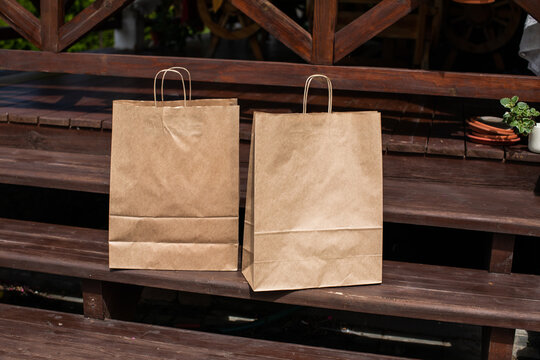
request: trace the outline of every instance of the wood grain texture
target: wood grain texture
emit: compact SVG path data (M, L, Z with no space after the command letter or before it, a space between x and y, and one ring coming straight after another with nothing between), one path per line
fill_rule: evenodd
M286 46L297 54L307 62L311 62L312 46L312 38L310 34L293 20L280 10L268 0L231 0L232 4L258 24Z
M97 25L110 16L134 0L97 0L79 13L69 22L61 26L58 33L59 36L57 52L66 48L95 27Z
M540 278L534 275L512 274L493 274L486 271L385 261L382 285L255 293L250 288L240 272L155 271L133 270L108 270L107 231L76 228L3 219L0 223L0 266L12 268L107 281L231 297L370 313L433 320L463 323L487 326L521 328L531 330L540 330Z
M512 359L514 341L515 337L515 329L491 327L483 327L482 332L483 339L482 348L482 360L503 360Z
M446 159L387 155L383 158L384 174L384 220L390 222L456 228L521 235L540 236L540 197L534 195L534 190L540 171L538 165L509 164L470 160ZM6 183L102 193L108 193L110 155L101 156L63 152L19 149L0 147L0 181ZM247 165L246 161L240 165L241 184L245 183ZM241 147L240 158L247 158L248 143ZM242 200L246 193L241 193Z
M3 0L0 4L0 15L6 22L13 29L26 39L39 48L41 47L41 35L40 37L41 28L40 21L31 12L27 10L15 0Z
M364 14L349 24L344 27L335 34L334 57L334 62L337 62L360 46L408 14L418 6L419 0L383 0Z
M311 63L316 64L329 65L333 65L335 28L337 19L338 4L338 0L315 0L314 5L312 44L312 48Z
M254 359L277 360L330 360L335 359L398 360L393 357L330 349L223 335L144 324L110 320L103 321L85 318L79 315L0 304L0 342L2 346L0 353L3 357L15 360L40 359L52 357L58 359L117 359L121 358L137 360L150 359L187 359L194 360L217 359L234 359L245 360Z
M517 4L523 8L526 12L532 16L538 21L540 22L540 4L538 1L534 0L514 0Z
M493 233L491 241L490 253L489 270L490 272L501 273L511 273L513 261L514 248L515 242L515 236L507 234L501 234Z
M505 96L509 93L519 93L523 101L540 101L540 79L533 76L458 73L450 72L380 68L333 66L286 63L190 58L79 53L63 53L35 52L19 50L0 50L0 68L12 70L55 72L76 74L81 73L99 75L110 75L126 77L152 78L158 70L180 64L189 68L194 78L204 82L232 84L246 84L303 87L306 78L313 73L324 73L332 79L335 90L371 91L389 93L421 94L446 96L497 99Z
M41 12L40 16L41 22L41 48L45 51L57 52L61 50L59 47L59 29L64 23L64 0L41 0L40 5Z

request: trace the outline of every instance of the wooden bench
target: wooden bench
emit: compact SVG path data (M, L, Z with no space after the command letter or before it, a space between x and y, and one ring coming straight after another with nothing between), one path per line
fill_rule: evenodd
M424 119L425 103L413 111L414 117L399 115L395 124L393 116L409 106L398 101L383 116L383 125L394 130L383 134L384 168L384 221L389 222L466 229L492 233L489 271L385 261L383 285L261 294L252 293L240 273L120 271L109 271L107 264L106 232L11 220L0 221L0 266L83 278L85 315L98 318L121 316L117 309L124 307L114 289L124 285L147 286L200 293L360 312L471 324L484 326L488 340L487 353L490 358L510 358L515 327L539 331L539 276L511 274L515 235L540 236L540 198L533 193L540 174L540 166L532 156L527 163L505 163L498 161L474 160L465 147L465 142L440 135L444 129L430 125L435 137L425 136L425 122L436 112L443 117L447 114L441 105ZM0 179L2 183L108 194L110 123L102 116L91 116L96 109L89 105L89 113L62 120L71 110L34 111L36 103L23 96L33 98L43 91L51 97L50 86L46 83L19 90L24 110L11 120L8 111L0 135ZM268 97L268 93L244 93L220 87L199 92L199 96L246 96L259 107L269 105L261 100ZM241 184L245 184L247 169L248 135L250 131L249 110L244 112L241 127ZM122 91L121 97L147 96L146 90L106 85L92 79L95 93ZM355 99L355 108L385 107L388 99ZM475 148L476 154L486 154L498 160L505 149ZM282 106L295 101L299 94L293 92L280 97ZM348 104L346 95L336 98L344 109ZM425 153L447 155L447 157L424 157ZM97 110L105 112L106 105L98 101ZM65 85L58 85L57 92L61 94L66 91ZM35 125L25 125L20 122L29 122Z
M94 320L78 315L0 304L0 357L15 360L40 359L50 358L59 359L150 359L254 359L277 360L291 359L320 360L343 359L389 360L397 358L386 356L382 356L260 340L199 332L112 320Z

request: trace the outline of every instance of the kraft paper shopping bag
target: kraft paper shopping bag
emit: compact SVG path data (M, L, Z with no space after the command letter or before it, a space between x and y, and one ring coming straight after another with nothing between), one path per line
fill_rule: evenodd
M154 81L154 101L113 101L113 109L110 190L109 243L109 267L114 268L184 270L236 270L238 262L239 157L239 110L236 99L215 99L193 100L186 100L183 76L175 68L158 72ZM164 78L167 72L173 72L181 76L184 89L184 101L157 101L155 89L157 76L163 74Z
M331 112L332 90L330 81L325 75L329 89L328 113L306 113L307 92L312 79L322 75L315 75L308 78L305 85L303 114L274 114L258 112L254 114L249 165L242 266L243 273L254 291L282 290L380 283L382 278L382 166L380 113L372 111L364 112Z

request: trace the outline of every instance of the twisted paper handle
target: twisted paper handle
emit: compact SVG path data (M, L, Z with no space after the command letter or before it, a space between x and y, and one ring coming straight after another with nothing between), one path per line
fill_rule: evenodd
M180 72L171 68L167 69L160 70L158 73L157 72L154 78L154 87L153 85L154 93L154 106L157 107L157 102L156 85L158 76L163 73L161 84L161 100L163 103L164 99L164 81L165 77L168 72L173 72L178 74L181 78L184 98L184 106L187 106L186 92L184 78ZM191 87L191 78L190 80L190 89ZM190 95L190 100L191 98L191 93ZM189 73L188 71L188 74L190 77Z
M332 113L332 101L333 93L331 80L326 76L321 74L315 74L308 77L305 84L303 102L303 113L307 113L307 103L309 87L311 83L311 82L314 78L318 77L326 79L327 83L328 91L328 113Z

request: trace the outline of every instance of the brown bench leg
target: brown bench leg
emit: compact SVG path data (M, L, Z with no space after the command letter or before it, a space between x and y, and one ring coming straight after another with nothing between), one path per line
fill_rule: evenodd
M131 285L115 283L89 279L84 279L80 282L82 286L84 315L91 318L100 319L112 318L122 320L130 320L133 318L140 295L142 291L142 287Z
M512 268L513 255L515 240L515 235L493 233L492 240L490 252L489 271L497 273L510 273Z
M490 327L483 327L483 342L482 347L483 359L488 360L511 360L515 335L515 329L498 328ZM489 267L489 272L502 273L511 273L515 240L515 235L493 233L490 252Z
M484 360L511 360L515 335L515 329L498 328L490 327L483 327L483 335L482 354Z

